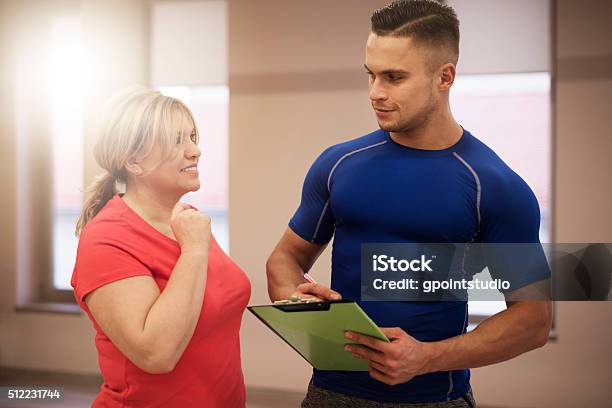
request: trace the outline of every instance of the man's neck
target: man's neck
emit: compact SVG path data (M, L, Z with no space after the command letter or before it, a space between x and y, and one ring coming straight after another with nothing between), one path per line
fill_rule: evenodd
M433 114L429 121L421 127L407 132L391 132L389 136L397 143L412 148L424 150L441 150L451 147L459 141L463 133L463 129L455 120L450 112L441 116Z

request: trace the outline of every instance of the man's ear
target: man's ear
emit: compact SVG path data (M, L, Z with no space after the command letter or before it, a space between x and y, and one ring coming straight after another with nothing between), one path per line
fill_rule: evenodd
M143 171L141 166L136 162L135 158L131 158L129 159L128 159L125 165L125 168L128 173L134 175L134 176L138 176L142 175Z
M442 91L449 91L454 82L456 75L456 68L454 64L450 63L446 63L440 67L439 72L439 76L440 80L439 89Z

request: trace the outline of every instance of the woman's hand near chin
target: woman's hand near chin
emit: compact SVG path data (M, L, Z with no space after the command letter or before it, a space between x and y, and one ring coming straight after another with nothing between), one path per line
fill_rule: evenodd
M210 216L199 212L195 210L186 204L179 202L174 207L171 216L170 224L175 237L181 248L181 253L192 252L203 252L208 253L211 237L211 220Z

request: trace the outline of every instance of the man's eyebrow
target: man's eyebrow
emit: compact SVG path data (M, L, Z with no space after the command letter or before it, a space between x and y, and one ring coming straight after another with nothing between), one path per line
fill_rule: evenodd
M387 69L389 70L385 70L380 73L382 75L404 75L409 74L409 72L404 70L398 69ZM372 72L367 65L364 64L364 66L367 72L372 73Z

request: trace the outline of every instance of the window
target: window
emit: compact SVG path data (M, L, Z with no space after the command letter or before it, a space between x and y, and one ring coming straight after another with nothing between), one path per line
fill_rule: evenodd
M201 187L197 192L187 194L184 200L211 216L213 233L218 243L225 251L229 252L228 202L229 166L228 162L229 124L229 104L227 34L227 5L225 1L209 0L182 2L154 2L151 7L151 61L150 68L152 84L164 94L182 100L191 109L200 133L200 147L202 156L199 164Z
M83 64L80 37L80 19L72 17L59 19L54 22L52 34L50 81L51 87L50 99L52 126L52 167L53 191L52 200L53 234L52 240L53 252L53 276L52 283L54 288L72 290L70 283L78 241L74 234L74 229L82 206L83 166L83 133L82 129L83 83Z
M167 95L179 98L189 106L195 117L200 133L200 144L203 154L199 167L202 188L198 191L187 195L184 200L212 216L213 234L226 253L229 249L228 207L228 113L229 91L227 86L226 15L225 1L192 1L187 2L152 2L149 28L151 85ZM45 48L49 50L45 81L49 85L46 124L49 128L46 155L51 153L39 170L25 169L29 164L28 142L22 142L24 162L21 174L47 185L50 191L33 190L18 201L40 200L42 213L48 213L50 218L41 220L49 225L48 229L34 231L35 220L29 220L26 212L22 217L25 224L32 224L32 237L24 237L25 247L35 237L40 240L40 247L49 246L50 252L24 248L22 258L25 269L40 272L43 296L33 296L47 300L72 301L70 282L78 241L74 234L74 228L82 206L84 182L84 168L83 95L97 91L95 83L85 83L84 57L98 59L97 52L103 55L103 49L85 49L82 45L80 16L72 16L53 19ZM40 254L40 262L27 260L28 252ZM103 82L111 74L95 71Z
M516 172L527 182L534 192L540 205L541 215L540 238L541 242L550 242L551 236L551 132L550 75L546 72L540 73L497 74L483 75L459 75L451 91L451 106L459 123L490 147ZM487 316L505 309L504 297L500 292L500 301L490 301L470 302L469 307L472 315Z
M67 13L62 17L51 17L36 27L36 39L22 42L16 63L16 128L17 234L17 300L19 304L29 304L40 301L53 302L73 302L74 298L69 283L76 252L77 240L73 232L82 201L83 167L82 111L83 101L83 73L80 28L80 18Z
M200 136L199 146L202 152L199 164L200 180L201 186L198 191L189 193L182 200L211 216L213 233L217 241L227 254L229 251L229 233L227 212L228 200L228 164L229 90L226 85L214 85L212 86L197 86L193 87L177 86L159 87L160 91L165 95L176 97L188 105L194 116Z

